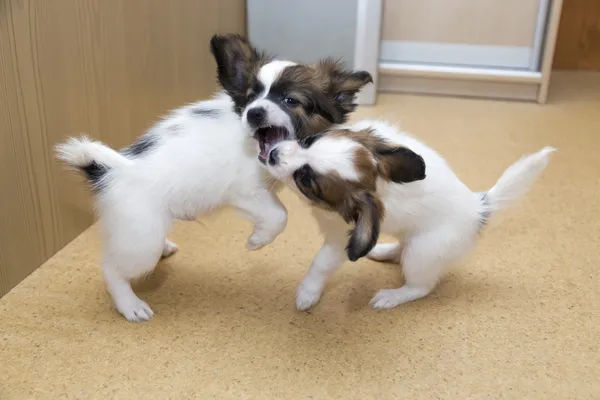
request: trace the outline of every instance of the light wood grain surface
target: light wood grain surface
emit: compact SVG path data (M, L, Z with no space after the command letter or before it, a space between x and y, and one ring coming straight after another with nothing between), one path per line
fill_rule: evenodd
M216 88L214 62L208 51L208 40L214 32L245 32L245 2L241 0L202 1L188 0L54 0L0 0L0 283L1 296L89 225L93 219L88 193L78 179L66 172L53 158L52 146L70 135L86 132L113 146L124 146L170 108L210 95Z
M398 40L466 44L510 46L532 46L539 0L423 0L419 1L409 0L384 0L382 36L382 40Z
M554 68L559 69L584 70L600 70L600 0L569 0L563 2L563 6L555 53L554 64Z

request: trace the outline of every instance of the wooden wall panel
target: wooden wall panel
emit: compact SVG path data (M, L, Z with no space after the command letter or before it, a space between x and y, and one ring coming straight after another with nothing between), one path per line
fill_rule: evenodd
M88 193L78 179L64 169L53 157L52 146L72 134L86 132L113 146L121 147L129 143L162 114L171 108L208 96L216 89L214 62L208 50L208 39L215 32L245 32L245 0L198 1L194 0L0 0L0 189L0 295L5 293L89 225L93 220Z
M600 70L600 0L568 0L563 2L563 5L557 41L553 66L557 69L584 70Z
M19 78L15 56L15 44L12 21L5 2L0 2L0 295L5 292L22 276L21 271L36 265L43 261L43 235L39 225L40 212L36 199L37 195L29 160L31 160L29 147L25 136L21 133L27 131L27 121L24 114L22 95L19 84Z

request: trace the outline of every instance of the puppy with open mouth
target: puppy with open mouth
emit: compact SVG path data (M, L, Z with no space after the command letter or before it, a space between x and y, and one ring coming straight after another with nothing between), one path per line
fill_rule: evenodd
M290 140L281 142L271 147L266 158L268 171L311 203L313 211L324 237L324 243L297 290L296 305L299 310L306 310L319 301L328 277L348 259L355 261L365 255L374 260L401 263L406 283L401 288L380 290L370 302L375 309L387 309L424 297L432 291L447 269L473 248L479 233L493 214L526 193L536 178L546 167L553 148L547 147L534 154L524 157L508 168L492 188L485 192L473 192L463 184L439 154L418 140L403 133L393 126L381 121L363 121L344 129L332 130L296 141ZM380 231L398 237L398 243L376 245Z
M358 91L365 85L372 82L372 76L366 71L345 71L337 61L326 59L314 65L301 65L288 61L274 61L260 68L247 90L243 93L232 90L228 92L236 104L236 109L241 110L242 122L247 129L259 143L259 159L263 164L272 147L280 141L290 139L301 139L346 121L349 114L356 109L355 98Z
M310 66L274 59L257 50L242 36L230 34L212 37L210 47L216 61L218 80L224 90L212 99L195 103L175 110L127 148L118 152L101 143L84 137L70 139L56 148L58 158L83 173L94 190L94 201L104 240L103 261L102 265L106 284L118 311L129 321L145 321L153 317L153 310L133 292L129 282L152 271L158 260L175 252L178 247L165 237L174 219L192 220L223 205L230 205L243 212L254 224L254 230L248 241L249 249L258 249L272 242L286 225L287 212L274 193L278 188L257 159L263 162L273 145L285 139L300 139L346 121L347 115L355 109L354 97L361 88L373 80L367 72L345 70L338 62L327 59Z

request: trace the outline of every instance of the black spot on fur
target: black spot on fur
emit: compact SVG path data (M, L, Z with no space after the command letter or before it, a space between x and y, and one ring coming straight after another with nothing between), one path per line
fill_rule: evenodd
M108 170L105 166L93 161L92 163L86 166L80 168L85 175L91 185L93 190L101 190L103 186L103 178L108 171Z
M489 220L491 213L490 211L482 211L479 216L478 227L478 232L481 232L483 229L487 224ZM486 192L482 194L481 198L481 202L484 207L490 206L489 205L488 192Z
M145 135L140 137L129 146L122 150L122 153L127 156L134 157L142 155L146 153L156 146L157 142L157 138L152 135Z
M175 124L168 126L168 128L167 129L171 132L175 134L179 133L182 128L183 127L179 124Z
M192 112L193 114L199 116L211 118L217 118L220 116L221 112L220 110L216 109L192 108Z

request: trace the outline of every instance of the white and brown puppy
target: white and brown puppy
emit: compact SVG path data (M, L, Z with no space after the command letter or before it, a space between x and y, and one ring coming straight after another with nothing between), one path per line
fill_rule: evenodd
M508 168L495 185L486 192L473 192L463 184L440 155L416 139L401 132L395 127L380 121L363 121L346 129L335 130L312 136L300 141L285 141L273 146L268 157L268 170L273 176L286 183L314 206L313 212L325 237L325 242L297 290L296 305L299 310L307 310L319 300L328 277L347 259L354 261L366 255L376 260L402 263L406 284L400 288L380 290L370 304L377 309L387 309L424 297L432 291L448 267L472 249L480 232L492 213L524 194L541 171L547 166L549 155L555 149L547 147L536 153L523 158ZM376 245L380 230L398 238L398 243Z
M101 143L87 138L73 138L57 147L58 157L84 174L94 190L94 200L104 238L103 271L107 287L119 312L131 321L144 321L154 316L151 308L132 291L130 281L151 272L159 258L173 253L178 247L165 238L174 219L191 220L222 205L230 205L244 212L254 224L254 231L247 242L250 249L257 249L270 243L284 229L287 219L286 210L273 192L276 188L257 158L264 160L265 152L277 141L289 138L302 138L345 121L347 115L355 108L354 95L372 79L368 73L345 71L338 63L326 60L314 65L298 65L291 62L274 60L253 48L246 39L238 35L213 36L210 46L217 63L217 75L223 91L210 100L198 102L175 110L126 149L116 151Z

